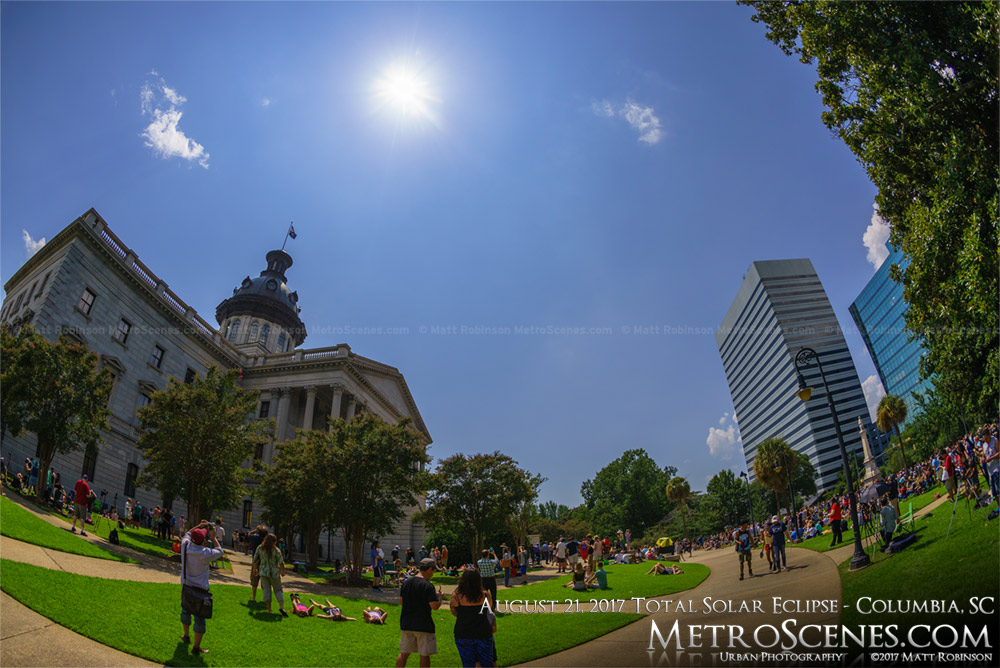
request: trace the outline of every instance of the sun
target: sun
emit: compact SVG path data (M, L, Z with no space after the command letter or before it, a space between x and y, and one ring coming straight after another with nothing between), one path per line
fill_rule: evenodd
M391 110L403 117L412 119L434 121L433 105L439 101L434 92L431 84L422 72L404 64L395 64L387 69L374 83L374 92L376 101L383 110Z

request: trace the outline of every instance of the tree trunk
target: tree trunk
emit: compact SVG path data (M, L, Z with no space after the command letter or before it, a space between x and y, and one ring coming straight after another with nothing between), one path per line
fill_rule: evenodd
M202 509L202 496L197 486L192 484L189 490L186 501L188 514L187 513L188 525L192 527L198 525L203 518L201 517Z
M899 440L899 445L902 461L904 471L907 467L907 463L903 441L901 437L901 433L899 432L898 425L894 425L894 429L897 435L897 439Z
M682 515L682 521L684 526L685 538L689 538L688 531L686 523L686 504L683 500L681 503Z
M360 584L362 581L361 571L362 569L364 542L364 534L358 527L351 527L352 541L352 567L349 572L349 582L352 584Z
M54 457L55 451L54 445L47 436L41 434L37 434L39 466L39 477L36 483L36 495L38 499L43 498L45 487L45 481L47 472ZM8 462L9 468L13 462Z

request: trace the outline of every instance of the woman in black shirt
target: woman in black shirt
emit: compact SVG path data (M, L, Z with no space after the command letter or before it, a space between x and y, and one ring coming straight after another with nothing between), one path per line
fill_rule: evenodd
M454 629L455 641L463 666L468 667L476 666L491 667L495 665L495 652L493 636L495 626L489 613L494 606L488 592L484 589L479 571L475 568L465 568L450 602L451 613L457 618Z

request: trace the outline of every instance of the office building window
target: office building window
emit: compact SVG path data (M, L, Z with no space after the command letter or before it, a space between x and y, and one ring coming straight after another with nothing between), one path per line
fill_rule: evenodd
M119 322L113 337L114 340L123 345L126 345L132 325L126 319L122 318Z
M129 463L127 468L124 491L125 497L134 497L136 490L136 483L139 469L137 464L133 463Z
M161 368L163 359L165 352L163 348L155 344L153 349L149 363L152 366L157 369Z
M91 290L85 288L81 297L77 305L77 309L81 311L85 315L89 316L91 312L96 296Z

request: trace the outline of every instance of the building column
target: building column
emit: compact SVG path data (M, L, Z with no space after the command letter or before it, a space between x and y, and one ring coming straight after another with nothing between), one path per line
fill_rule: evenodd
M343 392L343 387L339 384L335 384L332 386L333 390L333 397L330 415L330 420L331 422L339 418L342 404Z
M317 390L316 386L311 385L305 387L306 393L306 402L302 428L308 430L312 429L314 414L316 394Z
M357 399L353 394L348 402L347 419L350 420L354 416L357 403Z
M288 439L287 433L288 431L287 425L291 400L292 387L284 387L278 388L279 398L277 420L276 441L283 441Z

